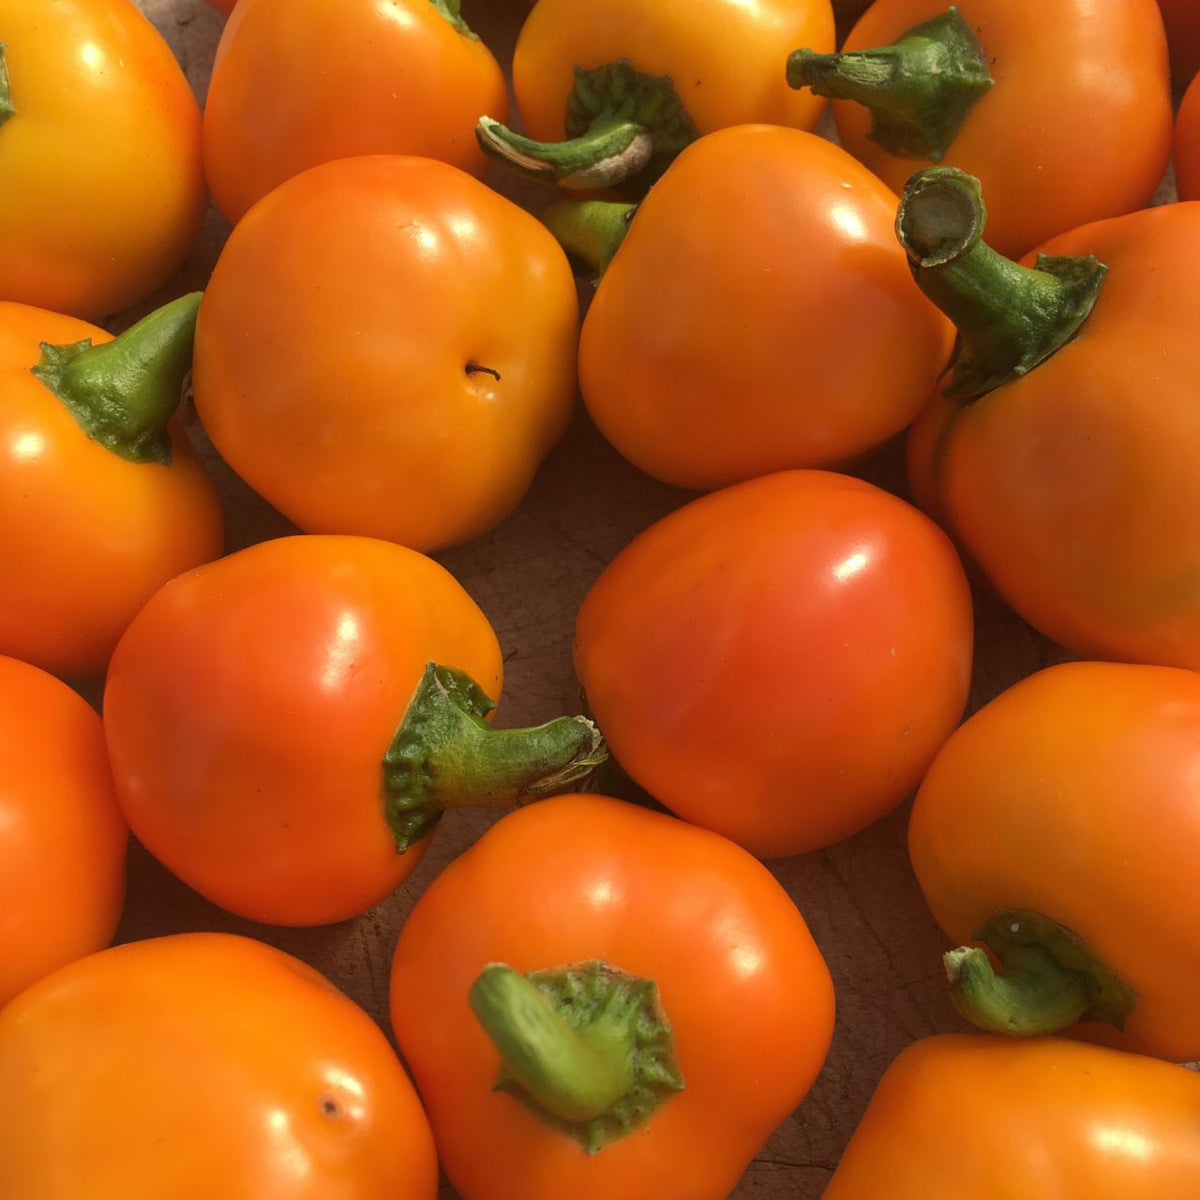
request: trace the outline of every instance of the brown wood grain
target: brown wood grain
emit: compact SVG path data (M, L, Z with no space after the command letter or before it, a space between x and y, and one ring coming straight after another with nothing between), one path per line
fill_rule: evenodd
M839 997L836 1033L829 1059L812 1093L769 1141L733 1194L736 1200L818 1197L884 1066L903 1046L922 1035L961 1027L943 990L939 955L947 945L922 903L905 852L906 806L865 832L827 850L770 865L803 912L829 963ZM639 531L688 498L688 494L652 481L624 462L608 447L580 409L565 440L549 457L521 508L490 535L438 556L477 600L494 623L506 656L506 683L497 723L511 726L547 719L579 703L570 652L575 610L604 564ZM453 813L442 824L433 847L411 880L393 898L357 920L319 929L278 930L231 918L190 892L137 846L131 852L128 908L118 938L128 940L184 930L217 929L248 933L298 955L328 975L387 1029L388 969L396 934L414 900L440 867L485 829L492 818L480 813ZM978 644L972 709L1029 671L1066 657L985 593L977 593ZM200 0L138 0L141 7L169 40L201 100L223 21ZM289 523L257 498L207 449L227 506L230 549L293 530ZM465 0L464 14L501 60L508 63L519 22L528 6L521 0ZM204 285L228 227L211 212L201 241L181 276L135 311L116 316L111 324L121 327L162 300ZM893 443L860 465L854 473L904 493L899 447ZM550 198L542 189L511 182L496 171L488 182L535 210ZM203 435L192 420L190 430L203 444Z

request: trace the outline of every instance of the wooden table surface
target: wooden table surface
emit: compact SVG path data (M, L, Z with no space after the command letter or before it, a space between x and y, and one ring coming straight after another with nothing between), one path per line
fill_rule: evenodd
M946 995L939 955L948 945L924 906L906 859L906 805L868 830L827 850L769 864L806 918L831 968L838 999L837 1028L828 1061L807 1099L774 1134L732 1195L738 1199L818 1198L885 1065L910 1041L932 1033L963 1028ZM481 605L494 625L505 653L506 680L497 724L519 726L578 709L579 695L570 656L575 611L602 567L637 533L692 495L643 477L606 445L580 408L564 441L549 457L521 508L496 530L468 545L437 555ZM414 900L438 870L495 819L479 812L454 812L443 821L432 848L412 878L388 901L356 920L317 929L276 929L233 918L194 895L136 846L132 849L128 904L118 941L189 930L228 930L252 935L297 955L324 972L387 1028L387 978L394 939ZM977 648L971 710L1030 671L1069 657L1025 626L990 595L976 593ZM202 101L223 19L200 0L137 0L173 47ZM248 490L208 449L226 505L231 549L295 529ZM506 65L526 6L522 0L466 0L464 15ZM110 323L119 328L159 302L204 285L228 226L211 211L200 243L182 274L157 296ZM855 474L905 494L899 444L894 442L855 469ZM488 182L535 210L550 198L544 189L512 182L496 169Z

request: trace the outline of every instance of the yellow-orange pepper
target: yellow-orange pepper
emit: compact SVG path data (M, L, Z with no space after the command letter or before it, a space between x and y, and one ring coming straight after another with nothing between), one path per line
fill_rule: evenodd
M983 1036L943 1035L921 1040L903 1051L884 1075L825 1192L823 1200L1061 1200L1180 1200L1200 1193L1200 1076L1162 1061L1051 1037L1022 1042Z
M199 109L190 87L168 44L130 0L0 0L0 178L0 297L92 319L110 314L148 296L180 267L196 239L207 201L203 174Z

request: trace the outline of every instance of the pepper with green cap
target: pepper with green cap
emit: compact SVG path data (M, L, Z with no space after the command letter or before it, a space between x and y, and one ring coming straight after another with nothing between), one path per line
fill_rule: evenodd
M917 503L942 524L1006 602L1039 631L1080 656L1200 668L1200 349L1195 334L1200 318L1193 264L1200 253L1200 205L1168 204L1085 226L1047 242L1038 257L1018 265L988 247L984 201L977 180L952 168L930 168L914 176L900 204L897 227L918 284L958 327L957 357L941 388L909 429L908 474Z
M143 603L169 578L221 554L225 524L218 494L175 416L190 363L199 292L169 302L117 336L76 318L14 303L0 303L0 575L0 651L72 680L102 674L117 640Z
M176 577L146 603L122 638L109 665L104 694L105 732L119 801L136 836L167 868L215 904L254 921L296 926L331 923L359 915L388 897L416 868L444 811L458 807L502 808L539 799L582 782L607 755L603 741L588 718L563 716L528 728L492 728L490 717L500 694L503 666L496 635L480 608L447 570L423 554L381 539L333 535L300 535L264 541Z
M440 874L418 900L400 933L392 966L390 996L393 1031L421 1092L444 1170L462 1200L664 1200L724 1200L773 1130L801 1103L824 1061L833 1028L833 992L829 972L799 910L773 875L749 853L713 832L606 796L575 794L555 797L503 817Z
M833 49L834 21L830 0L766 0L749 6L740 0L538 0L522 27L514 53L512 79L524 132L513 130L489 113L482 114L476 132L482 150L532 179L577 190L616 189L628 200L641 197L683 147L700 135L728 126L758 122L809 129L817 124L825 101L789 89L780 66L789 49L798 44Z
M1197 819L1196 782L1200 769L1200 674L1181 669L1137 664L1069 662L1042 669L1003 692L968 719L943 745L916 793L907 839L913 870L933 915L957 946L944 956L953 1000L962 1015L987 1032L1029 1037L1062 1032L1177 1061L1200 1059L1200 926L1195 917L1200 904L1200 823Z
M1052 4L1014 3L1010 0L962 0L948 7L943 0L876 0L851 30L839 54L798 43L786 63L790 85L831 99L840 143L899 193L913 170L935 163L954 165L980 178L991 210L990 239L1005 254L1021 254L1054 235L1096 219L1134 211L1148 202L1163 177L1170 151L1172 112L1165 39L1156 0L1060 0Z

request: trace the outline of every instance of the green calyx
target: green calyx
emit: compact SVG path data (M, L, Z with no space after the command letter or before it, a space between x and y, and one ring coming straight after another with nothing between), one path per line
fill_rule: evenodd
M1100 961L1078 935L1039 913L1001 909L971 935L989 948L1001 966L997 975L986 952L977 947L962 947L945 954L944 962L955 1006L965 1018L986 1032L1018 1036L1048 1035L1077 1022L1104 1022L1120 1030L1138 1001L1137 993Z
M568 199L551 205L542 213L541 220L568 254L583 261L601 276L621 245L636 211L636 205L616 201Z
M677 94L669 76L654 78L637 71L627 59L591 69L575 68L575 83L568 99L564 125L567 141L541 142L521 136L489 117L482 117L476 128L477 139L484 152L532 179L574 189L611 188L632 199L639 199L662 174L681 150L699 135Z
M196 319L202 293L196 292L181 297L154 311L109 342L93 345L91 339L63 345L41 344L41 360L31 368L34 375L60 399L87 434L115 454L132 462L170 464L171 444L167 426L181 399L183 384L190 369Z
M958 336L946 397L970 401L1028 372L1052 356L1079 332L1098 298L1107 268L1093 257L1039 255L1034 268L1023 267L992 250L981 238L987 216L978 179L960 170L943 166L917 171L907 183L898 208L896 230L917 283L926 296L957 326Z
M12 103L10 78L6 60L6 44L0 41L0 127L9 119L15 115L16 111Z
M473 40L478 40L477 36L470 28L461 16L461 0L429 0L432 5L444 19L448 21L457 31Z
M473 1011L502 1059L495 1088L511 1094L546 1124L577 1141L590 1156L646 1123L662 1103L685 1086L675 1060L671 1028L661 1008L655 982L623 971L595 960L523 975L500 963L487 966L471 988L468 999Z
M607 756L606 746L594 724L585 717L561 717L537 727L495 730L485 719L495 705L467 674L455 668L428 663L382 762L383 811L400 853L431 832L445 809L472 806L508 808L556 794L584 781Z
M893 45L843 53L819 54L807 49L797 49L788 58L786 70L789 85L794 88L809 87L814 93L828 98L852 100L869 109L872 119L868 137L897 157L941 161L978 100L994 85L981 44L953 5L945 13L911 28Z

